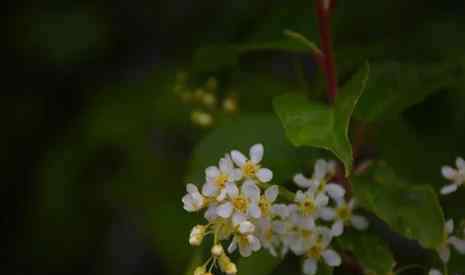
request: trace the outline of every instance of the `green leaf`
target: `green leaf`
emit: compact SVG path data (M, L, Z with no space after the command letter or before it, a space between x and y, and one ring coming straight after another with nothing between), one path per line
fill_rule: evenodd
M283 38L278 40L265 42L254 42L242 44L229 44L203 47L196 50L192 62L193 70L197 72L214 72L223 69L230 69L238 65L240 56L246 53L256 51L264 51L269 50L302 53L309 53L309 41L305 44L300 41ZM315 45L314 48L310 48L311 51L318 49Z
M360 99L354 114L355 117L366 122L370 122L392 118L410 107L423 101L426 97L447 87L451 81L451 77L458 68L456 64L445 63L412 64L389 61L385 62L372 64L370 79L364 94Z
M322 53L321 51L316 44L307 39L304 35L300 34L300 33L289 30L285 30L284 33L287 36L299 42L308 47L311 51L320 55L322 55Z
M321 148L328 150L334 153L345 165L346 175L350 174L352 167L352 148L348 137L348 133L351 116L357 102L365 87L369 73L369 66L367 63L341 90L333 107L319 102L311 101L302 96L288 94L277 97L274 101L274 108L282 123L285 129L287 136L295 146L309 146Z
M432 187L428 185L413 185L401 178L395 175L392 170L382 163L375 168L371 177L354 177L352 182L354 195L360 203L362 207L372 212L388 224L393 230L410 239L418 240L423 247L433 249L439 246L443 239L444 216L437 197Z
M208 166L217 165L219 159L232 150L237 149L247 155L251 146L257 143L263 143L265 151L262 165L276 172L274 176L273 183L281 183L290 178L296 170L301 164L298 159L297 150L288 142L280 125L279 121L275 116L271 115L259 114L261 115L244 115L240 118L228 124L213 131L200 142L193 152L190 167L190 174L188 177L188 181L200 184L205 179L204 171Z
M271 274L276 267L281 261L282 259L278 257L274 257L267 252L262 250L261 252L255 253L249 257L245 258L240 258L237 265L238 274L247 275L267 275Z
M365 273L386 274L392 270L395 264L395 261L389 248L383 240L376 236L367 232L363 232L347 231L337 240L343 249L350 250L357 259L363 268Z

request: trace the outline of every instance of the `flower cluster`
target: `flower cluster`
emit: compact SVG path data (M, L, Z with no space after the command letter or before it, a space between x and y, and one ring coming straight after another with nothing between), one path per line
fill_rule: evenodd
M465 254L465 234L465 230L463 238L453 235L454 231L454 221L450 218L445 224L444 228L443 239L442 243L437 250L438 255L444 264L446 264L449 262L451 250L450 247L454 247L459 254ZM442 176L452 182L445 186L441 190L441 194L446 195L455 192L460 186L464 185L465 181L465 160L459 157L456 160L456 169L452 167L448 166L443 166L441 169ZM442 274L439 270L431 269L428 275L440 275Z
M228 95L221 100L219 100L218 91L218 81L212 77L208 78L205 84L199 87L193 89L188 86L188 74L184 72L179 72L176 76L175 84L173 89L175 94L179 97L181 101L192 106L193 108L191 115L191 121L196 125L202 127L209 127L213 125L215 119L215 113L217 113L219 108L224 112L229 114L237 112L238 108L238 101L234 93L228 93Z
M268 184L273 178L273 172L261 165L264 152L263 144L256 144L250 148L249 158L235 149L221 158L217 166L208 167L205 171L205 182L200 190L193 184L187 184L187 193L182 199L186 211L193 212L203 210L207 224L194 226L190 234L189 243L194 246L200 245L206 235L213 234L213 244L210 258L195 270L195 275L209 275L215 267L227 274L236 274L237 268L229 256L237 250L242 257L247 257L263 248L274 256L283 256L289 252L304 258L303 265L303 273L311 275L316 273L319 261L331 266L341 265L341 258L337 252L331 248L331 243L334 238L343 234L345 226L352 226L358 229L365 229L369 224L364 217L353 214L355 204L353 200L345 201L345 189L330 180L334 177L336 169L335 163L319 159L315 165L313 175L309 178L301 174L294 175L294 182L302 189L296 192L293 201L284 204L278 200L279 190L278 186ZM222 243L229 240L229 244L225 252Z
M465 183L465 161L463 158L459 157L456 160L456 169L452 167L448 166L443 166L441 170L441 172L444 178L448 179L451 182L445 186L441 189L441 194L446 195L455 192L459 187L464 185Z

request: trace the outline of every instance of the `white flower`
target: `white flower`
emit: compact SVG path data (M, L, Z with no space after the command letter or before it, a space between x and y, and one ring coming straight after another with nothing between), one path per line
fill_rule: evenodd
M197 225L192 228L189 239L189 243L194 246L197 246L201 244L205 235L205 232L207 228L207 226L203 225Z
M234 226L244 221L249 217L254 218L260 218L261 214L261 211L258 205L260 198L260 189L251 181L245 181L241 187L241 192L236 185L230 185L227 187L228 199L217 207L217 215L224 218L229 218L232 214L232 219Z
M258 205L261 211L261 216L264 217L270 217L272 213L273 202L275 201L279 193L279 189L278 186L274 185L267 188L264 193L260 198Z
M273 225L271 220L266 218L261 218L257 221L256 226L256 232L262 246L269 251L271 255L276 257L277 255L276 249L280 244L280 239L278 235L273 231Z
M345 193L345 192L344 188L337 184L333 183L326 183L326 181L322 180L318 180L306 178L303 174L296 174L293 179L296 184L301 187L310 189L315 191L316 192L324 192L330 197L333 199L338 199L344 197Z
M182 201L184 205L184 209L189 212L193 212L197 211L201 209L205 206L205 199L199 192L198 188L193 184L187 184L186 187L187 194L182 198Z
M459 157L456 160L456 165L457 169L455 169L449 166L444 166L441 168L441 172L443 176L444 177L452 182L441 189L441 194L445 195L448 194L455 192L459 187L465 183L465 160Z
M305 255L305 260L303 264L303 270L304 274L311 275L316 274L317 270L318 263L322 257L326 264L332 267L339 266L341 263L341 258L337 252L329 248L332 238L331 233L329 229L322 227L318 227L318 236L316 240L312 245Z
M443 242L439 248L438 247L437 251L441 259L444 263L448 263L450 256L450 247L448 246L452 245L459 253L464 254L465 254L465 240L463 240L451 235L453 233L454 229L454 223L452 219L450 219L445 223L444 230L444 238Z
M250 256L254 252L260 250L261 246L259 239L253 235L255 230L255 226L251 222L247 221L244 221L239 224L238 229L228 249L228 253L233 253L239 246L239 251L242 257L246 257Z
M215 197L218 201L222 201L226 196L226 187L234 183L242 177L239 169L235 169L232 161L229 155L224 156L226 157L220 159L219 163L219 167L213 166L208 167L205 171L206 177L206 182L202 188L202 194L208 197Z
M310 189L305 192L300 191L300 190L296 192L295 199L296 205L290 205L289 208L297 208L298 212L301 216L301 223L306 224L307 227L311 227L315 220L319 218L321 213L321 209L327 205L329 201L328 197L323 193L317 193Z
M355 228L359 230L365 230L368 226L368 222L366 218L362 216L353 214L353 210L355 205L355 200L351 199L348 203L341 199L337 199L336 202L336 208L332 209L327 207L322 209L321 213L321 217L325 220L334 220L331 230L333 236L339 236L343 233L345 225L351 225Z
M442 274L439 270L435 269L431 269L428 274L429 275L442 275Z
M259 164L263 157L264 149L262 144L254 144L250 149L249 155L251 159L248 159L240 152L234 149L231 153L231 157L234 162L241 170L244 177L250 179L257 179L261 182L265 183L271 181L273 177L273 174L271 170L266 168L262 168Z

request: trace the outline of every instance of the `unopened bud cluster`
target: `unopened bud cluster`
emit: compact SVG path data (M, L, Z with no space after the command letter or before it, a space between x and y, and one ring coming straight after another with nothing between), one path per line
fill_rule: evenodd
M218 86L218 82L215 78L211 77L201 87L191 88L188 84L188 75L184 72L179 72L176 77L175 84L173 89L175 93L180 99L183 102L190 105L193 109L191 113L191 121L196 125L202 127L209 127L213 125L215 121L215 116L221 111L225 113L235 113L238 109L238 101L236 96L232 93L230 93L223 98L220 99Z
M339 184L332 182L336 171L336 165L333 161L318 160L315 164L311 178L299 173L294 176L293 181L302 189L295 193L293 201L280 202L278 186L269 184L273 178L273 172L261 164L264 152L264 145L256 144L250 148L248 157L235 149L221 158L217 166L208 167L205 171L205 182L200 189L194 184L187 184L187 193L182 199L185 211L194 212L204 210L204 216L207 221L205 225L195 225L190 233L189 243L194 246L200 245L206 235L213 234L213 244L210 258L202 265L195 270L195 275L209 275L215 268L227 274L235 274L239 271L229 256L237 250L242 257L247 257L263 248L273 255L282 257L289 252L303 257L303 272L310 275L316 274L319 261L333 267L341 264L341 258L337 252L331 248L332 240L343 234L345 226L351 226L360 230L367 228L368 223L365 218L354 213L355 200L345 200L345 189ZM223 249L222 242L229 242L227 249Z

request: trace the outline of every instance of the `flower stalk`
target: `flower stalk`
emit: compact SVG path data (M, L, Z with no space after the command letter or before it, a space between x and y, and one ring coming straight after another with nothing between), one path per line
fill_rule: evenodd
M319 62L325 75L327 84L327 95L329 103L334 104L337 93L337 79L335 65L335 61L333 47L332 43L331 20L331 11L334 7L333 0L319 0L315 0L316 6L316 12L318 20L320 39L321 48L322 56L322 62ZM329 1L329 5L326 3Z

